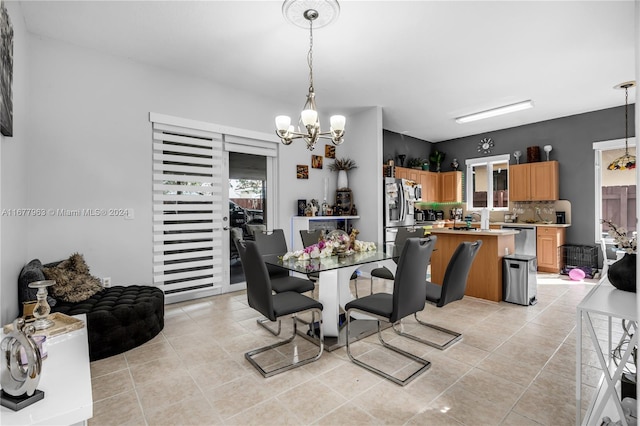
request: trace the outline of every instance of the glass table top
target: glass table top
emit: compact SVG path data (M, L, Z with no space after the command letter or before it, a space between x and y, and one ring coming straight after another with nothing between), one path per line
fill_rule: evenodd
M280 267L300 273L307 274L313 272L319 272L360 265L385 260L394 259L393 253L387 253L382 248L375 251L360 252L340 257L336 255L323 258L316 258L305 260L301 260L294 258L290 258L284 262L281 255L266 255L263 257L266 264Z

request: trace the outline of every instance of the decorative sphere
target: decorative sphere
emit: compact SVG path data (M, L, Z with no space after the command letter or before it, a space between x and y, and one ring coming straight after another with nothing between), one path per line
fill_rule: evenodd
M333 242L334 246L333 253L339 255L344 253L348 250L350 242L350 237L346 232L342 230L337 229L332 231L327 235L326 240Z

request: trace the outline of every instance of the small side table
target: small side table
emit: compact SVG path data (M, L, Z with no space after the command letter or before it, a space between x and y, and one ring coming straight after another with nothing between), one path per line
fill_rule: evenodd
M587 424L600 424L600 419L607 404L612 404L620 418L623 425L627 425L616 388L616 384L620 381L625 365L630 358L633 347L638 344L636 300L635 294L619 290L612 286L606 276L585 297L577 307L576 350L576 425ZM583 422L581 416L582 355L582 326L584 320L589 335L597 354L603 373L600 387L588 408ZM630 340L618 366L613 362L612 353L612 318L623 319L632 322L631 328L635 331L632 336L626 334L622 337ZM592 320L592 315L601 315L608 318L608 348L602 348L595 332Z
M86 322L85 314L74 316L85 322L85 326L78 330L48 338L46 343L48 351L48 357L43 361L42 374L37 389L44 391L45 395L44 399L18 411L13 411L5 407L0 407L0 417L3 425L71 425L79 423L86 424L88 419L93 416L93 407L90 368Z

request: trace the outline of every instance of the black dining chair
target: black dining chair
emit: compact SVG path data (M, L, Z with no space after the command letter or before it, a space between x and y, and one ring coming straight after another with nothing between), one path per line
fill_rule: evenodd
M354 363L395 383L403 386L407 384L429 368L431 364L429 361L390 344L384 340L382 336L380 322L384 321L393 324L408 316L424 309L426 298L426 289L425 285L427 269L436 238L421 239L417 238L411 238L406 241L398 261L398 266L394 280L393 293L376 293L348 302L345 307L347 320L347 354ZM404 379L394 376L383 371L354 357L351 351L351 315L355 310L372 316L376 319L379 342L385 347L420 364L419 368Z
M274 293L270 276L266 265L258 248L258 243L251 241L238 241L237 245L245 275L247 284L247 297L249 306L262 314L270 321L280 323L282 317L292 317L293 329L291 336L285 340L263 347L245 353L245 357L265 378L317 360L322 355L324 347L324 338L322 328L322 311L323 307L320 302L294 291L286 291L278 293ZM293 352L293 359L288 359L286 365L282 365L283 361L270 364L280 366L271 370L267 370L256 361L256 355L266 352L291 343L297 335L297 315L311 310L312 322L316 321L317 314L319 328L319 349L316 355L311 356L300 359L300 355L297 350ZM279 352L277 356L285 357L284 352Z
M397 253L401 253L403 246L408 238L420 238L424 236L424 230L421 226L417 228L399 228L396 237L394 244L395 244L395 249ZM394 279L394 274L386 267L374 268L370 273L371 277L371 294L373 294L373 284L374 278L378 278L393 281Z
M304 247L305 248L317 243L318 243L324 231L322 230L300 230L301 239ZM350 278L350 282L353 281L354 285L356 298L358 297L357 280L359 275L357 271L354 271ZM309 279L315 282L319 282L319 272L313 272L308 274Z
M452 302L462 299L466 290L467 282L470 269L475 258L482 244L482 240L478 240L474 242L463 242L459 244L452 256L447 266L442 285L435 284L431 282L427 281L426 286L426 302L440 308ZM400 324L394 325L394 330L401 335L423 343L441 350L443 350L462 339L462 334L430 323L425 322L419 319L416 311L414 315L417 322L422 325L439 331L448 335L453 336L446 342L441 344L418 337L407 333L399 329Z
M270 276L272 289L276 293L281 293L291 291L299 293L312 292L316 288L312 280L291 276L289 270L272 265L265 265ZM288 250L286 241L283 229L276 229L272 231L257 232L254 234L256 246L262 255L284 255ZM258 323L273 334L277 336L281 330L281 323L278 321L278 328L274 332L267 324L269 319L265 318L257 319Z

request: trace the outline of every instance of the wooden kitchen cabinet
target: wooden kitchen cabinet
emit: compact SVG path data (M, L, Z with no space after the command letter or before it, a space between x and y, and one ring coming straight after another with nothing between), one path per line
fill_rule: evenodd
M559 273L562 267L560 248L565 242L565 228L537 226L536 228L537 242L537 255L538 271L546 272Z
M531 199L544 201L549 200L559 200L559 163L556 161L547 161L543 162L531 163L531 187L530 191Z
M437 173L440 182L439 189L440 189L439 200L441 202L462 202L462 171L453 171L451 172Z
M462 171L457 171L437 173L424 170L420 170L408 168L395 167L395 177L399 179L410 179L422 185L422 201L443 203L446 202L462 202Z
M395 178L400 179L406 179L415 181L416 183L420 183L420 176L421 170L409 168L399 167L395 167Z
M555 161L539 162L509 166L509 195L510 201L538 201L559 200L559 163Z
M530 164L521 164L517 165L511 165L509 168L509 201L526 201L530 200Z
M422 189L422 201L437 202L439 195L439 188L438 175L439 174L427 171L422 171L421 176L420 182Z

